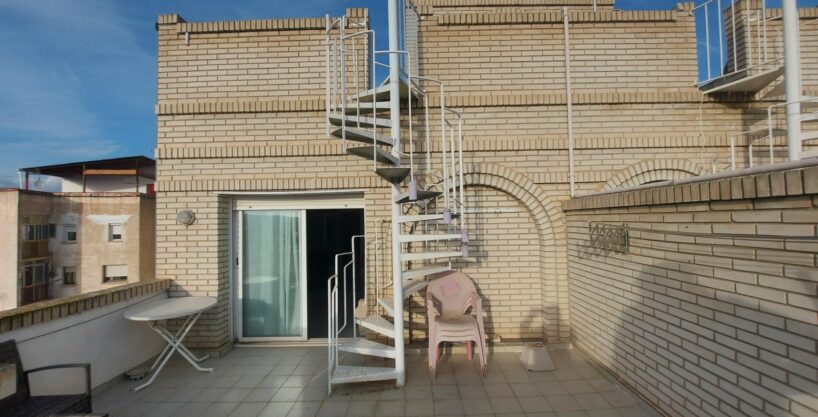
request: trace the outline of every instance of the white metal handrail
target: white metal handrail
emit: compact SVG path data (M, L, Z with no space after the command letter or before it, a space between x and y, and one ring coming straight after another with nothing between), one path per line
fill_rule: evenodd
M350 285L348 278L352 277L351 294L354 310L357 299L356 283L357 265L357 247L355 243L357 239L364 239L364 262L366 262L366 241L364 235L356 235L351 237L351 250L334 255L334 274L327 279L327 300L328 310L327 314L328 324L328 381L330 393L332 383L331 378L338 365L339 337L349 324L349 301L348 292ZM351 257L350 261L342 266L339 273L340 260L347 256ZM338 309L343 302L343 326L339 320L340 314ZM342 283L343 287L343 296L339 302L339 287ZM357 337L357 326L353 325L353 337ZM351 269L351 275L346 272Z
M699 12L703 14L704 36L705 74L700 78L699 87L715 80L741 72L769 66L783 60L783 56L778 56L783 49L783 42L779 28L772 28L768 23L781 18L780 16L769 17L767 0L761 0L761 9L751 9L749 0L744 2L743 16L737 14L736 6L739 0L707 0L693 7L691 14ZM743 63L740 63L739 48L744 47ZM743 45L739 45L739 31L742 31ZM770 36L770 30L777 32L779 36ZM714 60L717 60L718 70L714 70ZM711 33L715 22L716 34ZM730 38L727 32L726 27L730 27ZM775 46L775 54L769 51ZM726 12L725 6L730 10Z
M774 110L780 107L785 107L788 105L797 103L800 104L807 102L818 102L818 97L807 97L799 100L787 102L778 103L768 106L767 113L768 113L767 124L768 136L757 140L750 143L748 149L749 165L752 169L754 163L752 149L754 142L765 139L769 139L769 146L770 164L774 164L774 154L773 150L774 144L774 124L773 120L774 114Z

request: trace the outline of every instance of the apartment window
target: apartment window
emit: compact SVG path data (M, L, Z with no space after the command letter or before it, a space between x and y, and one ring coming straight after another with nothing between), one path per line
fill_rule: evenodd
M107 265L103 267L103 283L123 281L127 281L127 265Z
M23 267L23 284L21 288L21 299L23 305L46 299L48 298L48 261L36 261L32 262L26 262Z
M122 224L109 224L109 241L121 241L122 239Z
M54 224L26 224L24 230L24 241L39 241L46 240L50 237L56 237L56 228Z
M68 224L63 226L63 238L64 242L77 242L77 225L72 224Z
M76 285L76 267L63 267L63 285Z

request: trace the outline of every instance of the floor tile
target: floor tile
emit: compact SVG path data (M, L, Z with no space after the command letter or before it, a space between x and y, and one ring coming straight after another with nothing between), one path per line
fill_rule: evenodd
M516 398L510 397L504 397L500 398L491 398L490 401L495 414L502 413L506 414L513 413L521 413L522 409L519 403Z

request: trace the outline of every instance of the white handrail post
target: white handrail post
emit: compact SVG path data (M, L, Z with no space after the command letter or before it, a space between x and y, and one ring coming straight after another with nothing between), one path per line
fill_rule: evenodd
M799 30L799 19L796 0L782 0L783 15L784 47L786 100L787 134L787 142L788 160L793 161L800 159L802 145L801 140L800 110L801 90L800 63Z
M731 136L730 140L731 158L731 170L735 171L736 169L736 138L735 136Z
M391 187L392 205L392 233L391 237L393 289L394 331L396 385L400 387L405 384L405 365L403 331L403 299L401 247L399 240L400 225L397 220L401 213L400 206L394 202L400 191L399 184L395 183ZM398 0L388 0L388 7L390 83L390 98L391 136L395 142L390 153L400 158L400 79L399 38L399 7Z
M573 119L572 94L570 54L569 21L568 7L563 7L565 64L566 92L567 120L569 168L570 196L576 197L575 183L574 162Z

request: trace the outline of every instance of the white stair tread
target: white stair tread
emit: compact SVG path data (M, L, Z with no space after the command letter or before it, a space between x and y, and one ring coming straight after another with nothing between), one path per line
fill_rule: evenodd
M350 101L359 101L362 103L371 103L374 95L374 98L378 102L382 101L389 102L391 94L391 85L387 82L373 89L368 90L352 96L348 97ZM400 89L400 97L407 97L409 89L405 79L401 78L401 82L399 83ZM414 96L417 97L417 93L415 92Z
M408 298L428 285L428 281L423 278L419 278L411 280L404 280L403 295L404 298Z
M401 260L405 262L406 261L429 260L432 259L458 257L462 256L462 252L458 251L450 251L446 252L427 252L409 253L405 253L401 254Z
M406 215L398 217L398 223L403 223L425 221L442 220L444 215L440 214L433 214L429 215L427 214L425 215Z
M375 159L379 163L396 166L400 164L400 158L391 154L376 146L370 146L366 146L351 148L347 148L346 152L369 160Z
M339 365L333 373L331 381L335 384L363 382L396 379L398 375L394 368L359 366L351 366Z
M808 151L802 151L800 155L801 157L802 158L807 158L818 157L818 150L812 150Z
M394 310L393 301L390 299L382 298L378 298L378 304L380 304L387 311L390 316L394 317L395 313Z
M801 121L803 122L807 122L818 121L818 112L814 113L810 113L801 115Z
M738 92L755 93L761 90L772 82L777 78L784 73L784 65L773 69L742 77L733 81L724 83L724 79L728 78L731 76L724 77L713 81L701 87L704 91L704 94L708 94L728 92Z
M363 327L388 337L394 338L394 325L382 316L376 315L370 315L363 319L357 320L358 324Z
M387 118L374 118L367 116L341 115L340 114L334 113L329 116L330 121L333 125L340 126L345 125L346 128L357 127L369 127L376 126L380 128L387 128L391 127L391 120Z
M339 106L334 109L339 112L342 111L348 114L354 114L371 115L373 110L373 105L371 101L371 95L369 102L361 102L359 103L354 101L349 103L344 107ZM390 101L380 101L374 104L374 110L377 112L390 110Z
M818 132L802 132L801 139L803 141L808 141L816 139L818 139Z
M394 142L392 138L382 135L373 133L372 131L350 127L346 127L345 129L338 128L331 133L334 137L343 138L343 132L346 131L346 139L349 140L369 144L373 144L373 137L377 145L393 146Z
M395 351L394 347L368 340L364 338L357 338L347 342L339 346L339 350L352 353L388 358L395 358Z
M434 265L429 265L404 271L402 273L402 277L404 280L419 277L436 274L441 272L445 272L451 270L449 266L445 264L432 264Z
M409 193L408 191L400 193L394 200L395 203L406 203L416 201L421 201L435 198L441 195L442 193L438 191L418 190L417 193L417 199L412 201L409 197Z
M413 234L409 235L400 235L398 240L402 243L417 242L424 242L442 240L458 240L462 238L462 234Z

